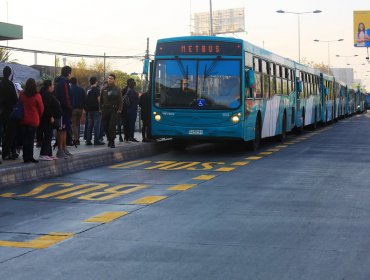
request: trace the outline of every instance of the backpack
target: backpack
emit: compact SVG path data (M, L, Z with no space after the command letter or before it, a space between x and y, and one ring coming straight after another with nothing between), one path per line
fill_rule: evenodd
M23 102L19 99L15 106L14 107L10 115L10 118L14 120L19 121L23 119L24 113L24 109Z
M130 98L127 92L123 97L123 107L126 108L130 107L131 103Z

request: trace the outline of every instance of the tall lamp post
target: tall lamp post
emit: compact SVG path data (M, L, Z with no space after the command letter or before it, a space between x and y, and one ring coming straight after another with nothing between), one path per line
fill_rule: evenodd
M298 16L298 52L299 64L301 60L300 45L300 15L304 14L308 14L312 13L317 14L315 13L319 13L323 12L320 10L316 10L308 12L291 12L282 10L278 10L277 13L283 13L294 14Z
M338 55L337 53L336 57L341 58L345 58L346 60L346 64L350 64L348 62L348 58L352 58L357 57L359 56L357 54L353 55L346 55L348 56L344 55Z
M210 5L209 3L210 7L210 36L213 36L213 17L212 4L212 0L210 0Z
M327 43L328 47L328 73L330 73L330 43L335 42L339 42L344 41L344 39L330 40L320 40L316 39L313 41L318 42L322 42Z

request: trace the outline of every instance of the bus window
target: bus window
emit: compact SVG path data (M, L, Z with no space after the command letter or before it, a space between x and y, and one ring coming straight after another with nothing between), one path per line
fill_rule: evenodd
M251 53L245 52L245 66L249 68L252 68L253 66L253 55Z
M268 69L267 71L268 65L267 67L267 62L262 60L262 73L267 74L268 72L267 73Z
M270 95L271 97L276 94L276 77L275 79L276 71L275 64L271 63L269 63L270 67L269 66L270 72L269 70L270 78Z

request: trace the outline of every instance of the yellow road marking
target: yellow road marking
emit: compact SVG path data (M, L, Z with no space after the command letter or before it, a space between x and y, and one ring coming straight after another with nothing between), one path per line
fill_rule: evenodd
M265 151L267 152L261 152L257 155L270 155L274 152L269 152Z
M280 151L280 149L272 148L273 149L268 149L267 152L276 152Z
M172 187L167 188L167 190L180 191L185 191L198 185L194 184L178 184L180 185L176 185Z
M217 176L214 175L201 175L199 176L191 179L196 180L210 180L214 178L215 177Z
M143 165L150 163L152 162L150 161L130 161L132 162L128 162L115 165L108 167L111 168L120 168L122 169L135 167Z
M167 196L147 196L130 203L131 204L139 204L143 205L152 204L159 201L167 198Z
M235 168L233 167L221 167L223 168L219 168L214 171L223 172L227 172L235 170Z
M278 145L274 147L278 148L285 148L289 146L286 145Z
M8 247L25 248L38 249L42 249L47 248L55 244L60 242L73 236L75 234L69 233L65 233L51 232L46 235L40 237L30 241L21 242L9 241L0 240L0 246L3 247Z
M237 166L242 166L247 165L251 162L235 162L230 165Z
M91 186L95 186L95 187L83 190L82 193L86 192L86 190L90 191L102 188L109 186L108 184L100 184L90 183L88 184L84 184L74 187L69 188L51 193L50 193L43 195L35 197L37 198L48 198L54 196L55 196L73 191L86 188L86 187ZM76 195L76 192L74 192L73 195L69 194L64 196L60 196L56 198L63 199Z
M285 144L289 145L296 144L296 142L285 142Z
M250 160L258 160L264 157L258 156L252 156L245 159Z
M112 221L128 214L130 213L128 212L104 212L104 213L97 215L88 219L84 220L84 222L105 223L108 223Z

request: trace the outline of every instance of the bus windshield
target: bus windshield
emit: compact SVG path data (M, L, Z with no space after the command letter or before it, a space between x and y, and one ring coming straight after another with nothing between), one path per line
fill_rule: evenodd
M239 107L241 103L241 77L240 79L241 64L240 60L223 60L219 57L213 60L169 59L156 61L155 84L155 105L160 108L182 108L205 109L234 109Z

